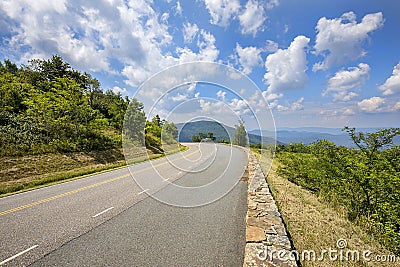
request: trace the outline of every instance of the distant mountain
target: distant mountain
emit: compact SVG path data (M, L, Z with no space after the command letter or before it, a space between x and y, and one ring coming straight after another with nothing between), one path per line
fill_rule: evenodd
M232 140L236 130L232 127L224 125L214 121L206 121L199 121L184 123L180 123L176 124L179 134L179 142L192 142L192 135L197 135L201 132L207 134L208 132L212 132L216 138L216 142L219 142L221 140ZM262 137L256 134L248 133L249 140L250 144L256 144L260 143L267 144L273 144L275 140L271 137Z
M353 142L347 133L342 131L342 129L338 128L307 127L303 127L299 128L281 128L276 131L276 139L280 142L287 144L293 143L297 143L301 142L305 144L309 144L323 139L336 143L338 145L349 147L355 147ZM269 137L275 136L275 133L272 131L265 131L253 130L249 132L256 135L261 135ZM367 132L374 132L378 130L375 128L357 128L356 131ZM400 136L393 139L395 144L400 144Z

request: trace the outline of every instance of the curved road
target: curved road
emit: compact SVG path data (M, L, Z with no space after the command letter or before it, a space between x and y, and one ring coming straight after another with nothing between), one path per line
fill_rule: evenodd
M0 199L0 265L11 266L167 266L242 266L245 243L246 183L239 180L244 171L248 156L240 149L228 146L207 143L205 144L186 144L191 148L187 151L157 160L140 164L117 170Z

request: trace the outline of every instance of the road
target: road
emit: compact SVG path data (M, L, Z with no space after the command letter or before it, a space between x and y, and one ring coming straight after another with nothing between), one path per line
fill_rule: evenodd
M242 266L245 242L246 183L239 180L244 171L248 156L241 149L224 145L206 144L189 144L190 150L153 161L135 165L125 168L19 194L0 199L0 263L6 266L116 266Z

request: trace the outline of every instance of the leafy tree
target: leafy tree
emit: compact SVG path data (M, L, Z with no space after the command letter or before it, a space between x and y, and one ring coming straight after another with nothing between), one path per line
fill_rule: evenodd
M216 139L216 136L215 138L214 133L210 132L208 132L208 138L212 140L213 141L217 140Z
M241 146L243 146L243 147L248 145L248 141L247 134L243 121L239 121L239 125L235 125L236 131L234 135L234 137L233 144Z
M29 93L32 89L32 86L27 83L23 82L19 77L15 75L10 72L4 72L0 74L0 110L6 110L12 112L20 113L25 110L25 106L22 101L27 97Z
M368 224L367 230L374 234L383 244L396 253L400 254L400 171L399 163L400 150L399 146L393 146L392 142L394 137L400 134L400 128L383 129L373 133L366 133L356 132L354 128L345 127L344 130L348 132L358 149L346 148L325 140L321 140L308 146L292 144L284 149L280 148L278 155L279 161L284 164L279 168L279 173L295 183L314 192L331 203L347 207L349 218L364 226Z
M133 98L130 103L127 109L124 120L124 133L131 141L136 142L142 145L146 145L143 143L145 136L145 129L146 117L144 111L144 107L142 103L137 100L138 99Z
M168 122L164 120L162 124L162 138L163 142L171 143L176 141L178 137L178 131L176 125L172 122Z
M195 135L193 135L192 138L192 142L201 142L201 140L199 136Z

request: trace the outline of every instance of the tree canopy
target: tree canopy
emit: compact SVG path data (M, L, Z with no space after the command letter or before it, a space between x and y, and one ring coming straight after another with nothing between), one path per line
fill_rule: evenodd
M40 59L31 60L27 65L18 66L7 59L0 66L0 155L12 155L61 151L76 151L99 150L116 147L121 147L122 140L121 133L123 126L125 113L130 124L131 135L138 140L144 140L145 130L145 115L143 109L143 104L135 99L130 99L110 90L103 90L99 81L86 72L81 72L73 68L59 56L55 55L48 60ZM171 123L163 122L167 127L171 138L176 138L177 132ZM161 130L154 128L149 133L161 139ZM161 127L161 121L158 116L152 122L156 121L157 127Z
M246 146L248 145L248 141L247 134L244 124L244 122L240 120L238 125L235 125L236 131L234 135L233 142L233 144L245 147Z

